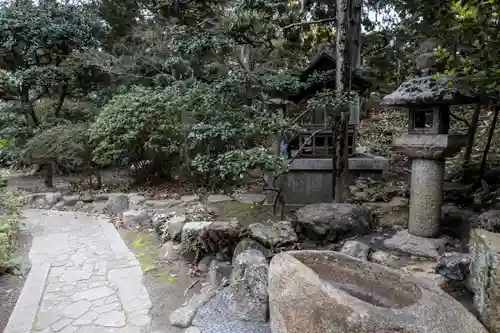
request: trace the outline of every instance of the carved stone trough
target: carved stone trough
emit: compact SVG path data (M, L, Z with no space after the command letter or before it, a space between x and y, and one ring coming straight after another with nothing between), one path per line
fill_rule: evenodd
M481 323L458 302L439 289L433 287L425 281L404 273L377 264L359 260L337 252L327 251L291 251L278 254L272 260L269 272L269 295L271 327L273 333L455 333L488 333Z

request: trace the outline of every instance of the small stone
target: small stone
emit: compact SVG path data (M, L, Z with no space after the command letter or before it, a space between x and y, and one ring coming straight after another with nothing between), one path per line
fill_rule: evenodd
M241 203L248 204L259 204L264 202L266 198L266 195L261 193L243 193L235 195L236 200Z
M50 205L50 206L54 205L59 202L62 198L62 194L59 192L50 192L45 194L45 198L46 204Z
M257 223L251 224L248 228L249 235L254 239L272 248L282 246L293 244L298 241L298 237L293 227L291 222L285 221L279 221L281 222L263 223Z
M127 195L123 194L118 194L120 195L114 195L109 197L106 203L105 208L106 211L111 214L118 214L123 212L129 208L129 199Z
M122 217L124 226L128 228L140 226L145 227L149 227L151 224L148 212L144 210L128 210L123 212Z
M201 333L200 329L199 328L195 326L191 326L186 329L184 333Z
M185 306L193 309L197 310L204 305L209 302L211 298L215 296L216 292L213 288L209 288L205 291L194 295L187 301Z
M436 269L437 273L452 280L461 281L465 280L469 273L469 268L471 261L470 256L466 254L453 252L451 253L445 253L438 258L438 265Z
M168 241L162 245L162 250L164 254L163 255L163 259L168 260L177 260L179 257L179 251L175 248L179 248L171 241Z
M136 194L130 194L129 197L129 202L132 204L138 205L143 204L147 200L144 196Z
M85 205L86 204L82 201L79 201L75 203L74 208L77 210L81 210Z
M89 203L94 201L94 197L92 191L88 190L81 195L80 200L86 203Z
M149 206L155 208L168 208L176 206L180 204L182 202L181 201L174 199L165 199L161 200L146 200L144 203L144 205Z
M103 314L96 320L95 324L100 326L109 327L121 327L125 326L126 322L126 318L124 313L123 312L114 310Z
M479 216L476 227L479 228L492 232L500 232L500 210L491 210L484 212Z
M211 285L218 287L222 284L223 280L227 279L231 276L232 270L232 264L229 262L214 260L210 263L209 272L209 278Z
M59 201L55 206L54 204L54 208L60 210L64 208L65 206L65 202L63 201Z
M231 201L235 200L234 199L226 195L214 194L216 195L209 195L207 199L207 203L211 204L216 203Z
M80 200L78 195L65 195L67 196L63 196L62 200L65 204L67 206L73 206Z
M188 218L184 215L175 215L171 217L170 217L166 223L167 223L168 229L168 233L171 239L174 240L179 240L182 234L182 231L187 219Z
M213 255L209 254L207 254L200 260L197 266L198 271L205 273L209 271L209 268L211 263L215 258Z
M361 260L368 260L368 256L369 254L370 248L367 244L357 241L346 241L343 246L340 252Z
M189 327L191 324L194 317L196 313L196 309L195 309L188 307L181 307L173 312L170 317L170 324L174 326L185 328Z
M263 257L269 258L271 254L269 249L268 249L264 246L256 241L248 238L244 238L237 244L233 252L233 260L241 253L247 250L252 249L258 250L260 252L265 256Z
M183 195L180 200L184 203L190 203L200 201L200 197L197 195Z

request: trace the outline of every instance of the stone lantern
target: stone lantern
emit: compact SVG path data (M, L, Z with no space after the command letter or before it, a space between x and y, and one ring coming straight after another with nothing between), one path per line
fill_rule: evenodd
M412 166L408 231L401 232L385 242L386 246L413 253L435 256L444 249L444 240L439 238L439 230L443 197L443 190L445 158L455 155L467 142L467 136L449 134L450 120L450 106L454 105L474 103L474 98L460 94L455 87L453 78L449 76L433 75L437 70L437 58L433 52L434 43L430 41L422 45L416 64L421 71L421 76L407 80L393 92L382 99L382 106L406 108L409 112L408 134L394 140L394 145L397 150L412 158Z

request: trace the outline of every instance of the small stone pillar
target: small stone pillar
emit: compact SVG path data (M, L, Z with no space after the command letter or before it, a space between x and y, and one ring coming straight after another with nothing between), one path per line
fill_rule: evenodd
M436 67L437 59L433 51L434 46L433 42L425 42L416 63L423 74L419 77L410 79L402 84L397 90L383 98L382 105L392 107L399 107L409 110L409 116L408 133L394 141L395 148L412 159L412 167L409 220L407 235L428 238L439 238L441 210L443 201L444 163L446 157L450 157L459 152L467 141L467 136L449 134L450 120L450 106L454 105L474 103L474 98L460 94L455 87L453 77L442 75L434 75L437 71ZM406 247L413 242L406 242ZM412 252L410 248L404 252ZM435 250L431 256L436 256ZM400 244L405 243L401 239Z

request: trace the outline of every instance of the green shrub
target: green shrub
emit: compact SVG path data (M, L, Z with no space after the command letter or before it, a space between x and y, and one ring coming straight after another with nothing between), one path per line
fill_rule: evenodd
M84 171L93 168L92 155L93 147L90 142L89 129L88 124L77 124L59 125L44 131L29 140L26 144L23 152L23 156L26 161L33 163L41 163L45 161L53 161L64 168L73 171Z
M153 89L135 86L132 90L114 97L103 109L90 128L91 139L96 145L93 155L94 161L102 165L134 165L144 160L149 160L166 172L171 169L174 158L180 153L183 140L183 130L181 122L181 111L175 101L180 94L178 87L168 87L164 89Z
M21 218L19 212L19 210L22 206L24 202L24 196L22 192L12 189L3 186L0 190L0 273L8 269L11 265L12 256L16 249L16 240L21 224Z

